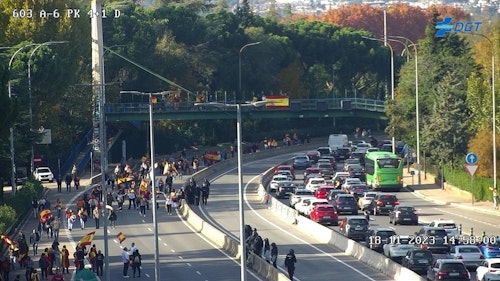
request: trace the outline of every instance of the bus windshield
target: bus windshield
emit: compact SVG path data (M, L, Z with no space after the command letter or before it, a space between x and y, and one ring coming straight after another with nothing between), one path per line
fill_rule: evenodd
M377 164L379 168L398 168L400 163L401 159L395 158L397 159L391 158L379 158L381 159L377 159Z

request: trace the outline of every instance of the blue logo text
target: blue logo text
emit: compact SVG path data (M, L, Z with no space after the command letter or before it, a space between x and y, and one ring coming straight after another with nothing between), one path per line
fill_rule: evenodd
M451 32L464 32L466 33L477 32L482 22L457 22L453 24L452 22L452 18L451 17L447 17L441 22L437 22L436 27L437 30L436 37L444 37L446 33Z

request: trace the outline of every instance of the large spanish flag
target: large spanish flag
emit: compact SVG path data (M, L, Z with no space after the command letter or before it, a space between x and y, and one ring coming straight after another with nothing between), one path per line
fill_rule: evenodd
M267 108L282 109L288 109L289 107L289 97L287 96L265 96L265 100L267 101L266 106Z
M78 246L85 246L90 245L95 235L95 231L89 233L83 237L81 239L78 244Z
M41 211L40 212L39 214L42 222L45 223L47 220L51 215L51 211L49 209L45 209Z

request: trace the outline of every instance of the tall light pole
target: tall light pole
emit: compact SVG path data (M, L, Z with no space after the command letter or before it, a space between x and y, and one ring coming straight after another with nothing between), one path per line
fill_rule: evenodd
M16 170L15 159L14 135L14 129L12 126L10 129L10 141L11 163L11 170L12 168L11 174L12 194L15 195L17 190L16 182L15 177ZM39 44L27 44L17 49L11 57L8 66L9 74L10 76L11 67L14 59L17 54L26 48L34 46ZM9 77L8 84L8 91L9 99L13 100L12 99L11 83L11 79ZM11 48L9 47L2 47L2 49L7 48Z
M405 43L405 47L412 46L414 50L415 60L415 99L416 121L416 147L417 161L418 181L418 185L421 185L421 178L420 155L420 133L419 110L419 98L418 75L418 56L417 45L413 41L406 37L400 36L390 36L388 37L402 39L406 41L412 43L409 45ZM398 40L390 39L386 40L401 42Z
M133 94L145 96L149 96L149 111L150 149L150 174L152 193L152 210L153 220L154 236L155 258L155 281L160 281L160 272L159 253L158 232L158 228L156 208L156 200L155 179L154 166L155 162L154 157L154 137L153 114L153 98L156 98L156 95L163 95L163 92L153 93L147 93L136 91L120 91L120 94Z
M260 40L259 42L250 43L245 45L240 48L239 53L239 92L239 99L240 97L242 102L244 99L244 97L242 95L242 62L241 55L245 48L256 45L261 44Z
M49 41L39 44L37 44L38 46L34 48L29 57L28 64L28 81L29 101L29 105L30 127L30 131L33 131L33 122L32 101L32 97L31 76L31 70L32 58L33 56L40 47L48 45L67 43L67 41ZM31 158L30 162L31 168L31 172L35 171L34 170L34 147L32 143L31 146Z
M476 33L465 33L480 36L487 40L489 42L491 51L491 88L492 110L492 149L493 157L492 161L493 169L493 188L497 189L497 167L496 160L497 162L496 155L496 112L495 89L495 46L492 40L488 37L482 34Z
M368 40L383 42L390 50L390 55L391 81L391 100L394 101L394 89L395 85L394 78L394 53L393 49L391 45L387 43L387 41L388 40L372 38L363 36L361 37ZM395 153L395 145L396 147L394 134L393 132L392 141L392 153ZM384 16L386 12L384 9Z
M228 108L235 107L237 115L237 156L238 178L238 191L239 215L240 225L239 229L240 243L240 281L246 281L246 256L245 233L244 208L243 174L242 169L242 128L241 107L261 107L266 105L267 101L259 101L257 102L248 103L242 104L227 104L215 102L205 103L195 103L195 106L201 106L205 107L210 106L221 108Z

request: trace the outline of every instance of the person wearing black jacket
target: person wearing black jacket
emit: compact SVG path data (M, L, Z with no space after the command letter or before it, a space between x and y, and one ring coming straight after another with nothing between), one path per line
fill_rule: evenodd
M203 183L202 186L201 193L202 191L202 203L205 205L207 205L207 201L209 196L210 184L210 182L205 178Z
M285 260L284 262L288 272L290 280L293 280L293 277L295 269L295 263L297 262L295 254L293 249L290 249L288 254L286 255Z

